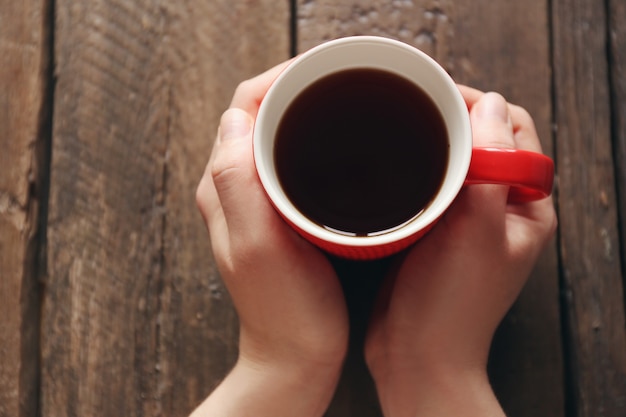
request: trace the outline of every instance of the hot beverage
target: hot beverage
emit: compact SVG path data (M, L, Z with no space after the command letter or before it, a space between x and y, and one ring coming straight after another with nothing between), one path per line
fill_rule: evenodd
M441 186L448 166L449 142L445 122L437 107L427 93L407 79L383 70L360 68L339 71L322 77L298 94L285 111L276 132L274 155L278 179L286 194L296 208L312 221L328 229L348 235L367 236L385 233L414 219L431 203Z

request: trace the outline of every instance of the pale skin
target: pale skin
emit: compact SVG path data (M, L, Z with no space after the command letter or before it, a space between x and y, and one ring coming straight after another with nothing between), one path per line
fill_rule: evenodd
M324 254L301 238L283 222L267 200L255 172L251 143L252 126L262 99L277 74L289 63L284 63L238 86L230 107L222 117L217 139L197 192L197 202L209 231L214 257L240 318L240 350L237 364L213 393L195 410L192 416L319 417L326 411L337 384L348 343L348 316L343 294L335 272ZM551 198L518 205L507 204L508 187L492 185L475 185L464 188L446 214L427 236L394 260L381 289L364 348L367 363L375 383L385 417L504 416L489 384L486 371L488 353L495 330L521 291L539 254L556 230L556 218ZM474 145L525 149L542 152L531 116L522 108L508 103L501 95L458 86L470 111Z

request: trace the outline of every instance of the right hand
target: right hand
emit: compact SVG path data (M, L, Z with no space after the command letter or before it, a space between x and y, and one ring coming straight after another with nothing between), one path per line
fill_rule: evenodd
M499 185L472 185L464 188L438 224L400 259L387 278L371 323L366 344L366 356L387 417L423 415L436 416L470 416L503 415L490 387L486 372L487 359L494 332L523 287L540 252L556 230L556 217L551 198L522 204L507 203L508 187ZM503 97L495 93L485 93L466 87L460 87L469 109L473 132L474 146L516 148L542 152L532 118L522 108L508 104Z

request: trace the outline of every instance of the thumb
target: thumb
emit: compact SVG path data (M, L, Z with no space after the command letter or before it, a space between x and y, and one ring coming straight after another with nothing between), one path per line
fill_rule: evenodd
M237 108L230 108L222 116L220 123L220 128L219 141L228 141L240 139L244 139L251 133L252 123L252 119L249 114L242 110Z
M226 111L222 116L218 131L218 135L210 162L211 173L218 191L222 188L221 184L225 182L227 183L233 180L231 177L239 175L241 171L247 171L247 167L252 160L252 149L251 145L252 128L253 120L244 110L233 108ZM233 176L230 171L234 171Z
M231 233L236 232L240 227L244 227L241 223L246 221L250 214L250 206L259 203L254 200L263 194L254 166L252 147L252 131L253 121L250 115L241 109L231 108L225 112L221 118L218 137L213 152L210 170L215 189L227 223Z
M513 129L508 103L501 94L490 92L481 96L471 109L470 114L474 147L516 148ZM507 203L509 187L501 185L486 185L472 185L468 187L466 194L471 201L489 201L489 204L482 204L482 213L495 218L501 218L495 214L502 212Z
M210 157L204 173L196 191L196 201L204 220L208 223L214 218L219 218L222 213L221 203L217 194L215 179L220 178L217 182L222 184L221 178L229 175L222 175L231 168L245 164L245 146L237 146L237 142L245 142L245 138L250 134L252 122L251 118L244 112L238 109L232 109L223 114ZM243 140L237 141L237 138Z
M494 92L490 92L483 95L475 104L472 108L470 114L473 132L473 145L476 147L488 147L515 148L513 128L509 111L508 104L502 95Z

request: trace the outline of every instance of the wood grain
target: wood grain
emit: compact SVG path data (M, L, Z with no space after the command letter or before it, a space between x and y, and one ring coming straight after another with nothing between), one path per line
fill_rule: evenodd
M203 223L195 208L194 191L206 163L220 113L226 108L236 83L288 57L288 3L238 1L180 2L113 0L70 1L57 0L55 48L57 86L55 96L54 132L49 221L49 276L44 303L42 337L42 416L120 415L137 416L186 415L224 375L236 355L236 322L233 310L214 267Z
M195 188L205 165L220 117L238 83L287 58L291 49L302 51L325 40L345 35L372 34L393 37L420 47L444 65L456 80L486 90L495 90L528 109L535 120L545 151L557 160L560 228L556 240L545 250L524 292L498 331L490 360L490 373L498 396L509 416L585 416L620 417L626 415L626 327L624 317L626 250L626 5L622 0L487 1L419 0L410 1L252 0L175 1L151 0L0 0L0 417L119 415L135 416L186 415L223 377L237 356L237 318L213 262L208 237L194 203ZM363 264L335 260L347 295L353 325L350 355L336 395L327 416L381 416L374 388L363 362L361 346L370 306L386 262ZM300 41L290 46L292 35Z
M508 100L526 107L533 116L546 153L553 155L551 139L551 93L549 16L546 2L542 0L524 2L492 1L457 2L451 1L371 1L367 2L349 1L338 4L330 0L298 0L298 49L302 51L326 40L349 35L378 35L398 39L421 48L443 65L457 81L485 90L500 91ZM544 252L524 292L500 328L495 341L490 361L490 370L496 392L506 411L510 416L564 415L562 351L560 336L558 261L554 242ZM347 369L342 386L344 399L336 399L328 415L346 415L345 411L349 406L355 415L372 416L379 415L374 395L367 395L358 402L351 401L358 389L371 393L367 380L362 378L363 367L354 366L356 370ZM347 271L346 282L352 282ZM360 291L349 287L347 291Z
M608 3L608 13L609 55L608 57L610 76L612 134L616 173L616 180L618 203L618 214L620 227L621 257L623 285L626 286L626 245L624 244L626 236L626 28L623 23L626 19L626 2L614 0Z
M39 266L39 254L44 240L41 234L40 219L45 216L46 181L50 128L49 86L50 82L50 53L49 48L51 24L50 3L46 1L26 1L20 2L2 1L0 5L0 307L0 416L33 417L37 415L39 375Z
M552 3L556 108L556 139L559 180L560 245L562 264L562 275L565 293L566 335L571 404L577 416L626 416L626 345L623 288L621 271L615 186L615 163L612 151L611 118L611 93L609 89L609 65L607 61L607 16L605 7L597 2L577 0L559 0Z

